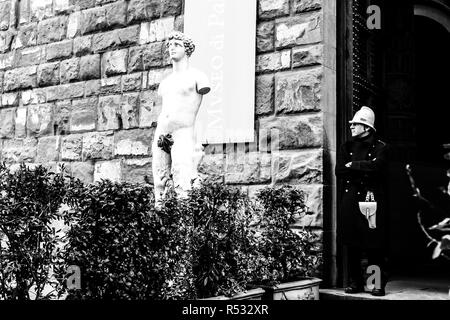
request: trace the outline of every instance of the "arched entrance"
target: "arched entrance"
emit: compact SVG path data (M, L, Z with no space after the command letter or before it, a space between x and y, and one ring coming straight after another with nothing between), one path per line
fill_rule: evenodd
M450 162L443 159L444 153L443 144L450 142L449 119L450 121L449 81L444 80L450 73L450 24L446 25L450 20L446 12L437 8L417 5L411 22L412 30L410 48L404 48L411 58L410 72L412 76L408 82L391 82L387 89L392 94L387 112L388 124L387 135L394 143L393 162L391 168L390 190L391 198L391 246L390 259L393 273L399 275L426 276L430 274L448 274L450 262L442 258L434 260L431 258L434 247L427 247L427 240L420 229L416 215L417 209L411 197L411 191L404 167L406 163L411 164L416 181L423 194L430 199L437 199L440 193L439 188L449 184L445 173L450 167ZM424 224L429 226L442 220L442 216L429 216L424 217ZM395 104L395 93L396 91L399 103Z
M339 2L338 11L338 97L337 134L339 145L348 139L348 122L361 103L374 107L377 119L376 124L381 138L390 144L392 148L389 177L390 239L389 258L392 274L397 280L411 275L414 282L426 279L428 275L441 272L449 277L450 262L443 259L432 260L433 247L427 247L428 242L417 221L417 208L413 200L411 187L405 168L407 163L412 166L414 175L423 193L430 197L438 192L438 188L448 184L446 170L450 168L450 161L444 159L443 143L450 143L450 122L449 81L444 79L450 75L450 7L441 0L398 0L394 1L380 0L350 0ZM342 216L338 202L336 211L337 233L336 241L337 255L337 286L346 285L346 253L340 241L340 227ZM363 22L368 4L379 4L382 14L382 29L368 31ZM426 217L426 225L439 222L440 217ZM342 191L342 186L338 184L337 190L338 196Z

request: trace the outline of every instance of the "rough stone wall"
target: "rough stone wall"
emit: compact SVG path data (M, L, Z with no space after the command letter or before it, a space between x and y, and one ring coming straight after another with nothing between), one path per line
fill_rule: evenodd
M23 161L32 164L44 164L54 169L61 162L75 175L88 182L106 178L136 182L143 181L144 174L151 176L151 156L150 147L160 104L156 96L157 85L170 64L163 45L166 33L182 28L183 0L79 0L0 0L0 139L1 160L13 164Z
M254 195L260 188L272 184L289 184L298 186L305 191L308 197L309 214L298 219L296 227L310 227L322 237L324 232L324 209L331 219L334 183L330 170L335 154L336 88L335 84L336 68L336 16L335 1L325 0L258 0L257 33L255 131L255 143L228 145L211 145L206 148L207 154L200 169L204 173L217 180L230 184L244 186L250 195Z
M0 0L0 150L1 160L13 165L23 161L31 165L42 164L54 168L61 162L76 176L89 183L104 178L119 181L142 182L145 174L151 178L151 144L160 104L155 91L161 79L170 69L170 62L164 48L165 37L171 30L183 30L183 0ZM327 159L335 149L334 127L335 115L335 45L334 39L335 15L334 0L258 0L256 75L255 143L233 145L209 145L199 170L211 178L244 187L252 195L261 187L271 184L296 184L307 192L310 215L300 218L297 225L315 228L320 235L323 228L324 194L333 183L326 178ZM267 138L267 132L276 132L276 137Z

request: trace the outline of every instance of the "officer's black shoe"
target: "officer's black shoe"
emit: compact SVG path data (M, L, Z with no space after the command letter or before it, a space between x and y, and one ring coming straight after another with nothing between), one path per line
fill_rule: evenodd
M364 292L364 287L362 285L358 285L358 284L353 283L349 285L351 286L346 287L344 291L344 292L348 294L352 294Z
M380 289L375 288L371 291L371 295L374 296L385 296L385 290L384 288L380 288Z

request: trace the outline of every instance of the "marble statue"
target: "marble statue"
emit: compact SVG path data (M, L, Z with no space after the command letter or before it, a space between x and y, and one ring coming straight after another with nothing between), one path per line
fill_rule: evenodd
M205 74L189 66L189 58L195 49L194 42L181 32L174 32L169 35L166 45L172 62L172 71L159 85L158 94L162 99L162 110L158 118L152 146L152 167L154 183L155 200L156 206L169 188L175 188L179 196L184 196L191 187L193 182L198 182L197 167L201 157L201 149L196 142L194 127L197 115L203 98L210 90L209 80Z

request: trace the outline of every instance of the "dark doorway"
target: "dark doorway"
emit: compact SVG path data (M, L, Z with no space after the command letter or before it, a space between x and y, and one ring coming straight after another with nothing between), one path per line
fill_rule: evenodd
M398 82L392 82L386 89L392 93L396 92L409 102L403 110L393 103L388 106L388 121L390 125L386 135L393 140L394 149L390 176L391 222L391 248L390 257L392 272L398 275L408 275L421 276L429 274L449 274L450 262L442 258L432 260L433 246L427 247L428 242L417 221L417 208L411 196L412 192L404 168L407 162L411 165L417 185L425 196L437 203L442 200L442 192L438 189L448 184L446 172L450 167L450 161L444 159L443 144L450 143L450 130L449 126L450 112L449 92L450 86L447 77L450 73L450 33L440 24L429 18L415 15L412 20L411 71L413 76L408 85L398 87ZM443 220L442 215L430 213L424 216L424 225L430 226Z
M450 14L450 8L439 1L423 0L412 1L408 0L385 1L381 0L349 0L338 2L338 102L337 135L339 145L348 139L347 125L355 111L365 104L375 107L376 125L381 138L391 145L391 156L389 178L390 243L388 256L391 274L398 279L410 276L414 279L422 279L429 275L444 275L450 284L450 261L443 258L432 259L434 246L427 247L428 242L419 225L417 218L417 207L412 196L412 190L405 168L410 163L418 186L426 197L436 201L444 194L438 189L448 184L447 171L450 167L450 161L444 159L443 144L450 144L450 81L446 80L450 73L450 35L446 28L431 18L415 15L415 3L419 3L422 9L429 6L431 12L439 11L443 14ZM341 211L337 202L337 246L338 286L345 286L346 254L340 239ZM379 4L382 14L382 30L368 30L361 21L365 21L367 5ZM441 221L442 215L426 215L423 222L428 226ZM337 192L339 199L343 187L338 184Z

